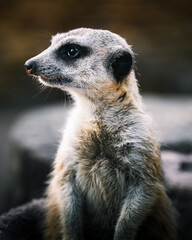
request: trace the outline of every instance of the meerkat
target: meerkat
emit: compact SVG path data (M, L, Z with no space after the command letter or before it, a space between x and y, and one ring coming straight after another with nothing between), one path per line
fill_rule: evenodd
M26 71L38 78L40 82L47 86L59 88L70 93L75 101L74 108L72 109L65 128L62 140L59 146L53 166L53 170L47 192L47 199L45 229L45 240L56 240L113 240L132 240L136 239L157 240L176 240L175 221L172 206L165 190L163 173L161 164L159 147L151 118L145 112L134 71L135 60L133 52L125 39L116 34L106 30L100 30L85 28L80 28L64 33L59 33L52 38L50 47L38 55L25 62Z

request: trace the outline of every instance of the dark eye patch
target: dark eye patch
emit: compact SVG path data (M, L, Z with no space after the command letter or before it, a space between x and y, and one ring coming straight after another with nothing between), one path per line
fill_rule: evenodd
M70 43L72 44L66 44L62 46L57 50L57 54L62 60L67 61L73 61L80 58L83 58L89 55L91 51L90 48L83 46L79 46L81 45Z

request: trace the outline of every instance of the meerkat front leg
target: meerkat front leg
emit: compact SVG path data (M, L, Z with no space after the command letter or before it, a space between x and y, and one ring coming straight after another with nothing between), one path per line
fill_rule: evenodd
M47 224L45 233L46 239L55 240L57 239L62 240L82 240L82 230L81 207L81 197L75 182L75 173L72 171L67 171L60 175L54 176L49 187L48 192L48 209L46 219ZM59 222L59 230L58 227L58 220Z
M82 234L82 229L81 208L82 210L81 203L81 198L76 185L75 182L75 176L72 172L68 179L65 180L61 189L62 193L61 211L60 215L61 219L61 225L62 239L65 240L79 240L83 239Z
M120 213L120 215L116 226L114 240L131 240L135 239L135 236L139 227L147 215L150 210L152 205L153 205L155 198L154 199L154 194L151 189L143 184L138 185L140 186L132 186L128 191L127 197L126 197Z

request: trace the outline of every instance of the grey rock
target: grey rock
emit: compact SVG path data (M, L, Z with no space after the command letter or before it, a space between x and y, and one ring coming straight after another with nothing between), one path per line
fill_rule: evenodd
M12 164L15 188L14 186L14 202L22 203L27 201L34 197L41 197L42 194L46 186L45 182L48 180L48 175L51 170L51 163L53 160L60 140L62 135L61 131L66 121L70 108L69 106L65 106L61 104L51 106L41 107L37 109L31 110L20 116L13 126L10 136L11 136L11 144ZM144 96L144 100L147 110L153 117L157 123L157 127L160 133L160 140L164 150L165 148L176 151L188 152L192 151L192 98L182 97L148 96Z
M192 239L192 227L191 229L192 221L192 154L182 154L174 152L168 151L163 151L162 154L163 165L165 174L166 181L168 188L168 193L172 200L177 212L178 232L178 239L183 239L188 240Z
M30 152L31 156L38 158L42 161L51 161L55 154L59 140L61 136L61 132L60 131L65 122L66 118L68 114L69 107L67 106L64 107L61 103L57 105L49 106L45 107L41 107L37 109L31 110L27 112L18 118L13 127L11 131L11 135L12 143L16 145L17 148L25 149L26 151Z
M31 110L23 115L18 119L13 127L11 134L11 137L14 143L19 147L27 149L34 156L46 161L49 159L53 158L61 135L60 131L65 123L70 107L62 104L58 104L50 106L38 108L40 109ZM157 124L157 128L159 133L160 141L163 146L172 149L170 150L186 151L192 151L192 97L182 97L150 96L148 95L143 98L147 110L152 116Z
M173 191L177 191L185 193L190 194L192 201L192 154L182 154L170 151L162 151L162 156L164 172L165 172L166 181L169 187Z
M189 153L192 152L192 97L188 96L151 96L147 95L149 96L144 96L144 102L148 110L151 114L157 124L157 128L159 133L159 137L163 148L166 149Z
M61 135L60 132L67 116L69 107L65 107L61 104L52 106L42 107L29 111L19 117L14 124L10 132L11 152L12 178L12 206L15 206L24 202L26 202L35 197L40 197L44 194L49 174L51 171L51 164L54 158Z

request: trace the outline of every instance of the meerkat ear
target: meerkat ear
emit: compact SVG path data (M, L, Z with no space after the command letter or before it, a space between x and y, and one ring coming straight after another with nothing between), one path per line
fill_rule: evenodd
M119 51L113 54L112 58L110 60L111 64L110 64L112 69L113 75L117 82L120 82L127 77L131 70L133 65L133 56L130 52L126 51L122 50L124 51Z

